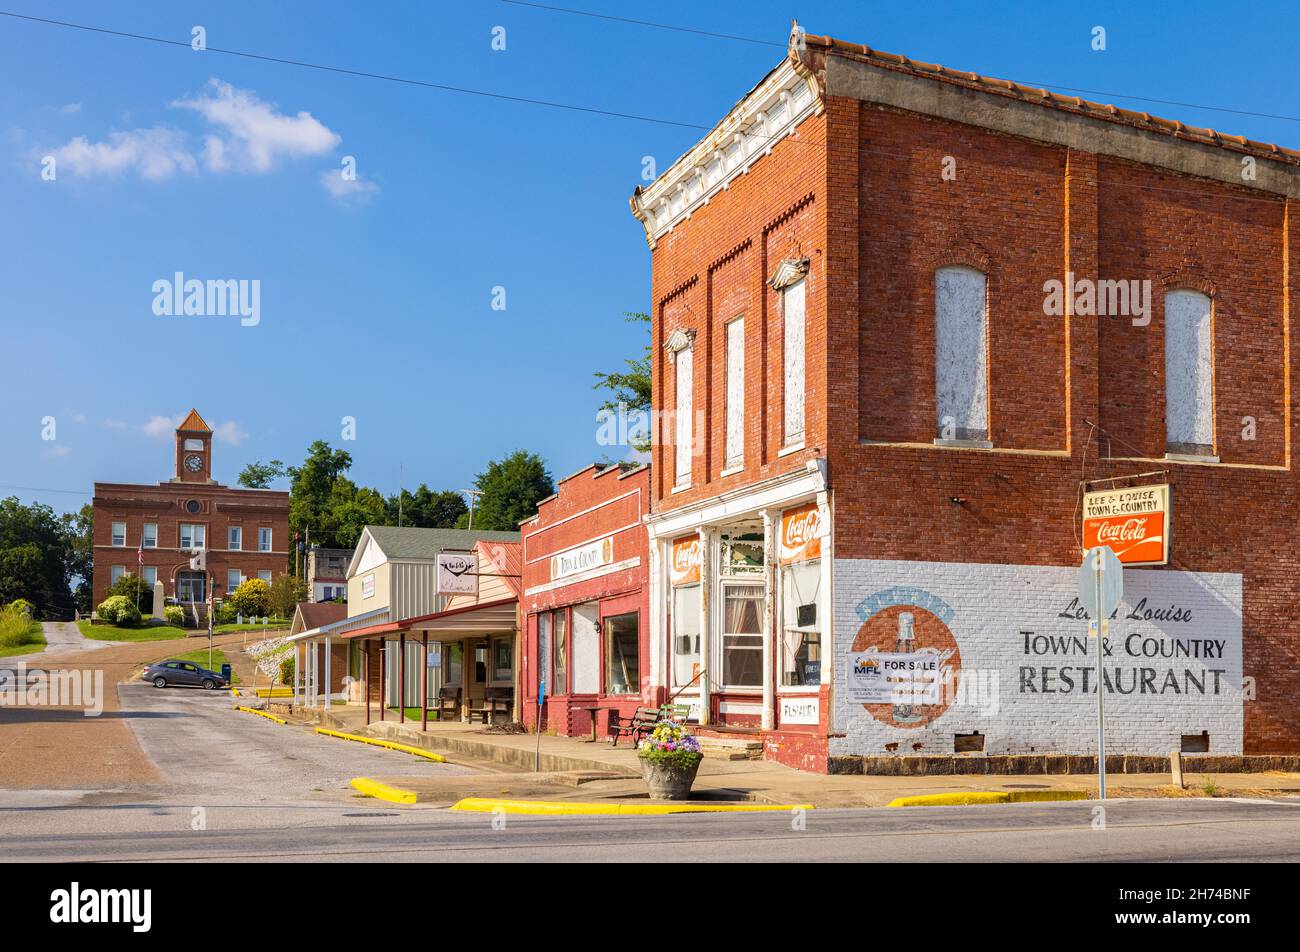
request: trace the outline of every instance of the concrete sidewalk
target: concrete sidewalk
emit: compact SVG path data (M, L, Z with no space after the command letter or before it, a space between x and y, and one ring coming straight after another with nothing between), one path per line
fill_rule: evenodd
M614 748L607 742L543 735L519 734L489 733L483 725L430 721L428 732L420 730L420 721L399 724L392 714L382 722L374 720L366 727L364 707L339 705L319 714L322 725L337 730L384 738L442 753L452 762L481 768L476 776L420 780L416 786L393 777L393 785L416 790L422 804L448 805L465 796L483 796L567 800L647 798L635 749L625 740ZM828 775L805 773L766 760L728 759L724 753L708 752L703 760L693 791L701 799L782 804L810 803L820 807L884 806L898 797L926 794L983 791L1083 790L1096 796L1096 775L918 776ZM1300 796L1300 773L1186 774L1187 790L1172 788L1169 774L1127 774L1108 776L1108 796L1113 798L1167 796ZM540 772L534 772L534 756L540 745Z

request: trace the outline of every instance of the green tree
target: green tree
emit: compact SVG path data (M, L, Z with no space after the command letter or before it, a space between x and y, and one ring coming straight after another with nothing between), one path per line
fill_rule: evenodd
M326 441L318 440L310 445L307 457L301 466L286 468L290 481L290 532L294 539L305 538L309 528L313 544L329 547L348 547L340 544L335 535L338 522L331 510L336 480L345 475L352 465L351 456L345 451L332 449Z
M625 319L630 323L646 325L646 342L639 356L625 361L627 369L623 371L595 372L596 381L592 388L605 391L608 395L601 405L598 421L612 414L616 433L622 429L618 425L619 416L625 417L629 441L633 449L643 454L650 450L652 437L648 419L652 406L651 346L649 337L651 318L647 312L626 312Z
M377 490L365 487L358 487L350 479L340 476L335 481L325 515L325 525L332 543L321 543L347 549L355 546L365 525L382 525L386 523L385 500ZM313 530L313 541L317 536Z
M536 512L538 502L555 493L553 480L540 456L521 449L498 461L489 462L487 469L476 477L475 484L481 494L473 514L473 529L516 531L520 521ZM468 514L458 522L463 527L468 526Z
M92 592L91 586L93 569L93 505L87 502L77 513L63 513L60 518L65 539L65 562L69 578L73 583L73 601L76 609L87 616L92 610L91 596Z
M267 583L259 578L247 578L233 592L228 594L223 602L223 608L230 612L241 614L246 618L267 615L269 611L269 596L270 588Z
M400 525L427 528L455 528L461 516L468 511L463 495L453 490L433 492L423 482L414 492L402 490L400 494L400 511L398 494L389 496L385 505L386 525L398 525L400 512Z
M287 573L282 573L275 577L271 584L268 596L268 607L273 617L282 618L292 618L299 602L307 601L308 591L305 581Z
M258 460L247 464L241 472L237 481L239 485L248 488L257 488L264 489L269 488L272 482L289 474L282 461L274 459L265 464Z
M48 506L37 503L25 507L15 496L0 500L0 604L20 598L26 599L36 605L37 617L49 619L70 616L73 602L69 586L68 541L63 522Z
M153 589L142 577L129 573L123 575L108 588L106 597L117 595L121 595L127 598L133 606L137 606L142 614L151 614L153 609Z

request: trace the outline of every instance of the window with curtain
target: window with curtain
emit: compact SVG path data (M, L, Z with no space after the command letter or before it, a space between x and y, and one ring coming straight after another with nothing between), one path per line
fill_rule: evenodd
M742 585L730 584L724 586L722 649L722 684L731 687L761 687L763 644L762 629L764 585Z
M938 268L935 281L936 397L936 435L941 441L988 441L987 276L976 269L964 266Z
M820 634L817 614L820 594L821 568L820 559L786 565L782 569L781 685L786 686L820 685Z
M604 618L605 693L612 695L640 693L639 666L639 613L633 612Z
M800 279L783 290L783 345L784 385L783 446L794 446L803 442L805 435L805 342L806 336L805 279Z
M538 647L537 670L540 674L541 679L549 679L550 675L551 630L552 616L551 612L544 612L537 615L537 629ZM548 696L553 692L553 684L548 682L545 687L545 691Z
M700 636L700 585L678 586L672 589L672 683L674 687L683 687L691 683L699 672L701 643Z
M568 694L567 667L567 618L566 613L562 610L554 613L552 630L553 638L553 672L551 693L558 695Z
M1179 289L1170 291L1165 295L1165 361L1167 452L1182 455L1209 456L1213 454L1214 435L1213 412L1213 370L1212 303L1207 295L1193 290Z

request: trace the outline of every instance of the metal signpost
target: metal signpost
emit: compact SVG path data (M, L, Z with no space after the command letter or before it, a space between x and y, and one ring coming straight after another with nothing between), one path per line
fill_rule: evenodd
M1123 594L1122 565L1112 549L1107 546L1098 546L1088 550L1083 559L1078 576L1078 591L1080 602L1096 626L1097 638L1097 734L1099 799L1105 800L1104 693L1104 638L1108 630L1109 618L1118 606Z

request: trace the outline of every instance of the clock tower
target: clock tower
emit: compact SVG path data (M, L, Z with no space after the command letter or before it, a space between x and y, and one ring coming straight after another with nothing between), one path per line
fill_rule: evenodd
M212 484L211 471L211 454L212 430L199 415L196 410L192 409L176 431L176 476L173 481L177 482L201 484Z

